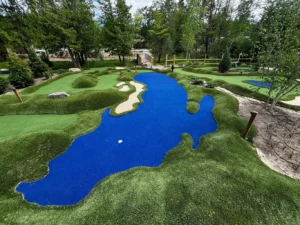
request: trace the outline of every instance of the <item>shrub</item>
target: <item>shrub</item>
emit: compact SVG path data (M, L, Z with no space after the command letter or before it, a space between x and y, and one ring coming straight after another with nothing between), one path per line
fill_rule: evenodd
M231 61L229 49L227 46L226 49L223 59L220 61L219 66L219 72L223 73L228 72L231 67Z
M51 63L53 64L52 68L54 70L63 69L67 69L75 67L74 66L74 64L72 62L68 61L56 61Z
M200 105L196 102L192 101L188 101L186 107L187 107L187 111L192 114L193 114L197 113L200 107Z
M0 77L0 94L2 94L6 92L8 87L8 83L9 84L7 80L3 78Z
M9 53L9 69L11 73L10 72L9 78L9 82L17 88L22 88L33 85L34 84L34 80L32 74L32 73L26 61L25 61L21 59L14 53Z
M50 67L54 66L53 65L53 64L49 59L45 52L42 52L41 56L41 60L45 63Z
M98 82L96 77L92 75L85 75L83 76L82 76L76 79L72 84L73 87L76 88L88 88L93 87L97 85L97 81Z
M30 50L28 55L29 59L29 66L32 72L34 77L44 77L49 78L50 74L49 73L49 69L48 65L41 60L36 54L34 51Z
M55 70L52 70L52 73L63 74L69 72L68 69L59 69Z
M214 81L210 81L207 83L207 87L210 88L215 88L216 84Z

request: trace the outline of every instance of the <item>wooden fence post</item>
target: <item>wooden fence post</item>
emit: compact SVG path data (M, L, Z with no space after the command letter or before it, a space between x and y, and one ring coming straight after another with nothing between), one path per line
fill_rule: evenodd
M13 88L13 91L18 99L20 103L23 103L23 101L19 94L15 88Z
M174 54L173 64L175 68L176 60L176 55Z
M251 116L244 132L242 136L244 138L246 138L247 134L248 134L252 124L256 117L256 116L258 113L254 111L250 112L251 114Z
M206 61L207 54L205 54L204 65Z

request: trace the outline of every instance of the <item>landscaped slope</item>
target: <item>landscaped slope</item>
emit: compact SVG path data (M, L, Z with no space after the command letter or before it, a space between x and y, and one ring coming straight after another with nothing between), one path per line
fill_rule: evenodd
M136 168L120 173L111 176L98 183L89 196L77 205L70 207L41 207L27 203L14 189L20 180L33 180L43 177L47 172L47 162L65 151L75 137L95 127L99 122L99 111L89 111L82 115L77 125L60 132L47 132L15 138L0 142L0 211L0 223L7 224L174 224L281 224L295 225L300 223L300 183L287 177L275 173L262 163L257 156L251 144L240 137L240 133L244 129L246 122L237 116L238 102L234 98L215 90L198 88L200 93L212 95L216 102L213 113L218 125L218 130L214 133L201 138L201 144L196 150L192 149L192 139L187 135L183 135L181 143L168 153L161 166L157 168Z

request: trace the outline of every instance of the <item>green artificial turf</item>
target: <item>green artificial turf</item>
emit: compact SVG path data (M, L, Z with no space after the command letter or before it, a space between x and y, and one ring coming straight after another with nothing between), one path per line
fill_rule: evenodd
M187 104L187 111L192 114L193 114L197 113L200 108L200 107L199 103L192 101L188 101Z
M61 130L66 127L73 123L78 118L78 114L71 114L67 115L20 115L0 116L0 123L2 128L0 130L0 138L28 134L34 132L39 132L47 130Z
M188 93L188 97L195 101L200 99L206 94L213 96L215 103L213 114L218 126L217 132L203 136L197 149L193 151L191 137L186 134L182 135L182 140L178 146L168 152L161 166L155 168L139 167L109 176L97 184L88 196L76 205L67 207L42 207L25 202L21 195L15 192L16 185L21 181L30 181L38 179L46 175L48 170L47 163L66 150L74 138L95 129L101 121L100 115L104 109L92 110L77 108L80 117L75 122L61 130L39 132L0 140L0 224L81 224L181 224L209 224L216 225L223 224L264 225L279 224L296 225L300 224L300 182L279 174L268 168L258 157L251 143L242 139L240 135L248 122L237 116L238 102L235 98L213 89L204 89L190 85L187 76L179 76L172 74ZM36 97L32 97L27 104L32 106L32 112L37 110L34 106ZM68 105L60 105L62 112L69 112ZM256 128L251 128L250 139L256 134ZM94 92L86 92L87 96ZM85 102L85 98L77 101ZM110 93L119 93L114 91Z
M253 85L248 84L243 81L248 80L256 80L261 81L262 79L258 76L246 76L248 75L243 76L239 75L237 76L233 76L206 74L202 74L185 71L183 69L179 68L175 70L175 72L180 74L190 76L202 78L208 78L211 80L223 80L231 84L240 85L238 86L244 87L250 90L254 90L266 96L267 96L268 92L269 89L265 88L259 88ZM298 97L300 93L295 90L290 93L282 98L282 100L294 100L297 95Z
M49 94L55 92L59 92L61 91L69 93L80 92L83 90L103 90L111 88L114 88L114 85L118 82L117 80L118 76L117 73L115 73L107 75L99 76L97 79L97 85L91 88L76 88L72 87L72 83L78 78L91 71L87 69L87 71L70 75L57 80L47 85L40 88L32 94Z

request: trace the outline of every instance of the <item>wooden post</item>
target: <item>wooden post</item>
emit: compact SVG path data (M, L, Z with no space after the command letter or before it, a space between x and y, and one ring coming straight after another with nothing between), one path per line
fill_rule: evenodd
M206 61L207 54L205 54L204 65Z
M15 88L13 88L13 91L18 99L20 103L23 103L23 101L19 94Z
M173 64L175 68L176 60L176 55L174 54Z
M249 113L251 113L251 116L248 123L246 128L242 136L244 138L246 138L247 134L248 134L252 124L256 117L257 113L258 112L253 111Z
M168 54L166 54L165 65L166 68L167 66Z

